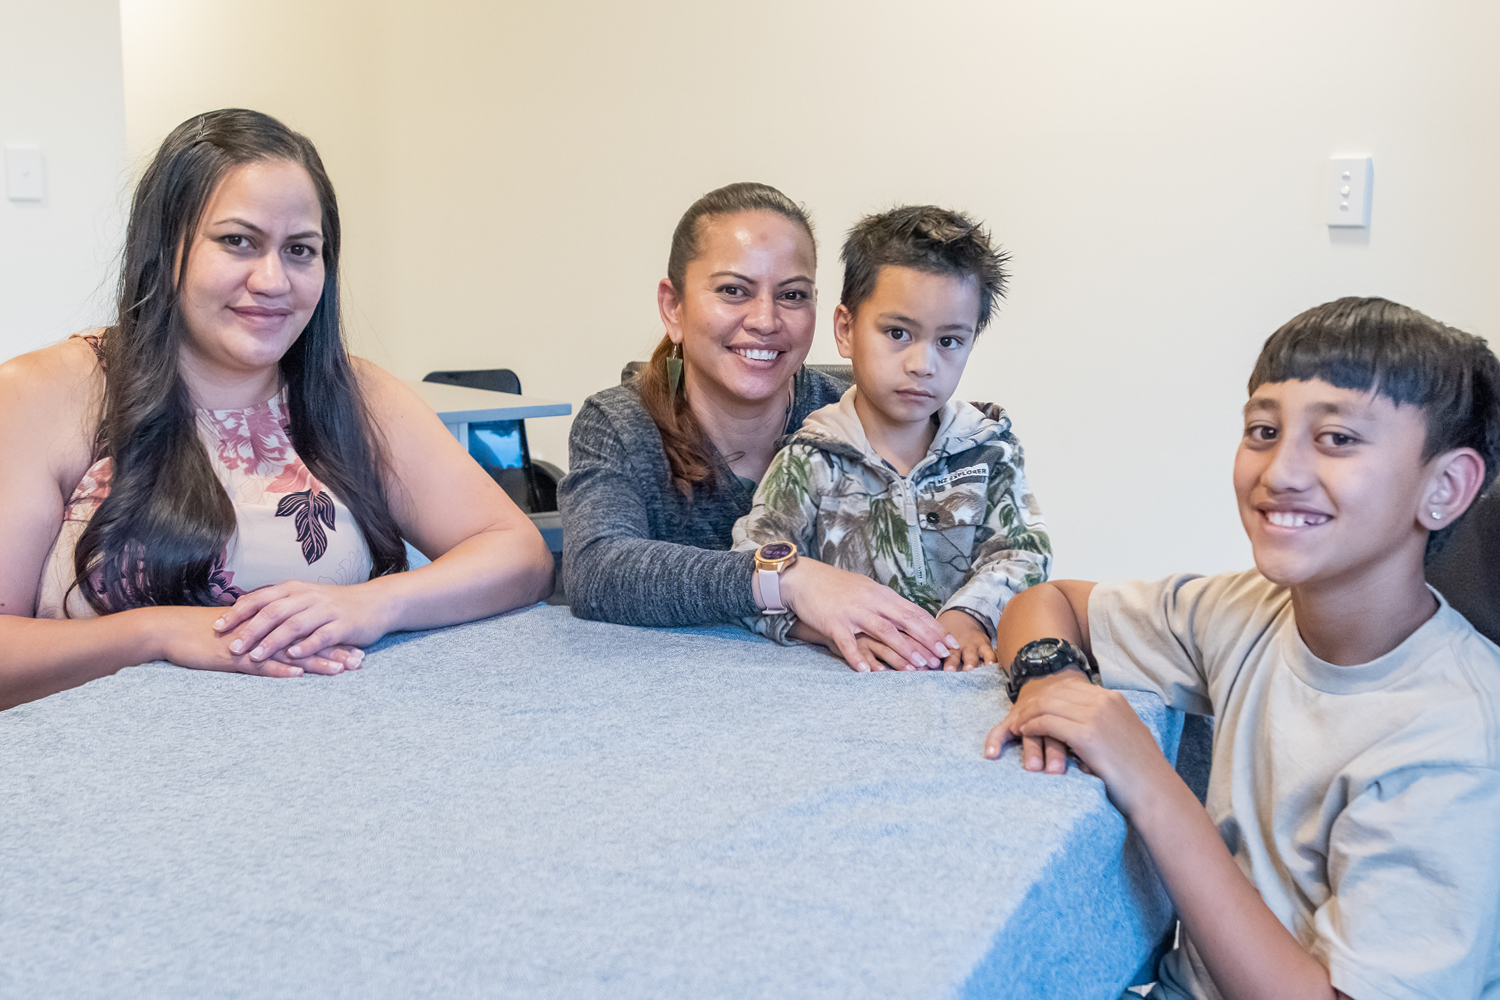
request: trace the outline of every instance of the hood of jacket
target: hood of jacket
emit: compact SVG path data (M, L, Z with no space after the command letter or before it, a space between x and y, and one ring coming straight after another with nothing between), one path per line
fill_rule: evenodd
M825 406L809 414L798 431L789 439L789 443L803 444L851 459L860 460L889 474L895 474L870 445L855 407L856 386L851 386L836 403ZM1003 408L994 403L972 403L950 398L934 416L938 426L929 453L955 453L999 441L1010 429L1011 423Z

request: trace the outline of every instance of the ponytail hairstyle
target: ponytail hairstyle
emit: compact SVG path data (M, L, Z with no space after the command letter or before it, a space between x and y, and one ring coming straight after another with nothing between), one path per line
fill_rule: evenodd
M640 400L659 430L675 485L690 497L696 484L708 482L711 475L710 442L687 403L684 379L673 392L667 363L676 345L665 335L636 379ZM700 254L700 239L703 223L710 218L757 211L776 213L799 227L813 243L816 255L816 240L808 212L774 187L754 182L739 182L716 189L702 196L686 210L673 232L666 275L680 299L684 294L686 269Z
M187 334L178 301L201 217L214 190L230 170L249 163L282 160L301 166L311 178L322 209L324 281L321 297L305 329L279 362L287 397L290 440L306 467L349 507L371 551L374 577L407 569L404 545L389 504L385 482L387 459L343 342L338 296L339 218L333 187L312 143L273 118L252 110L228 109L197 115L174 129L164 141L134 192L119 283L117 318L95 345L106 381L94 457L112 459L111 489L78 539L74 557L75 584L99 614L148 605L217 605L221 602L212 578L237 525L235 511L198 435L193 401L179 371L179 352Z

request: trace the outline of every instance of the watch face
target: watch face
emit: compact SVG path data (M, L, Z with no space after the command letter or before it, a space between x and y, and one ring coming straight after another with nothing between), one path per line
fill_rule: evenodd
M1061 649L1061 643L1054 639L1044 639L1029 643L1023 652L1024 658L1028 663L1042 664L1047 663L1057 656Z
M794 548L790 543L784 542L768 543L760 548L759 554L762 559L770 561L785 559L793 554Z

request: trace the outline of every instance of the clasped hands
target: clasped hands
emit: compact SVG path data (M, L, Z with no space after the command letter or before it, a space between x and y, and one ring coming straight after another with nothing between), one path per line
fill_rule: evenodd
M292 581L246 593L228 608L165 608L177 617L171 628L167 658L177 664L193 668L240 672L271 677L299 677L303 672L329 675L360 668L365 653L361 647L378 640L387 630L380 602L363 585L341 586Z

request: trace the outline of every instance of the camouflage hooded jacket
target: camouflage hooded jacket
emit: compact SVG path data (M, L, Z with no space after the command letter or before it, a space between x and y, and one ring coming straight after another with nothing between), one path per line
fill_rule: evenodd
M837 403L813 412L773 459L756 492L752 510L734 526L734 549L746 552L773 541L793 541L804 555L878 580L935 615L958 607L976 616L993 638L1002 607L1018 592L1047 579L1052 551L1038 504L1026 485L1022 450L1001 407L950 400L936 415L940 425L928 454L904 478L871 449L854 406L854 388ZM743 620L746 627L784 643L795 617L790 613Z

